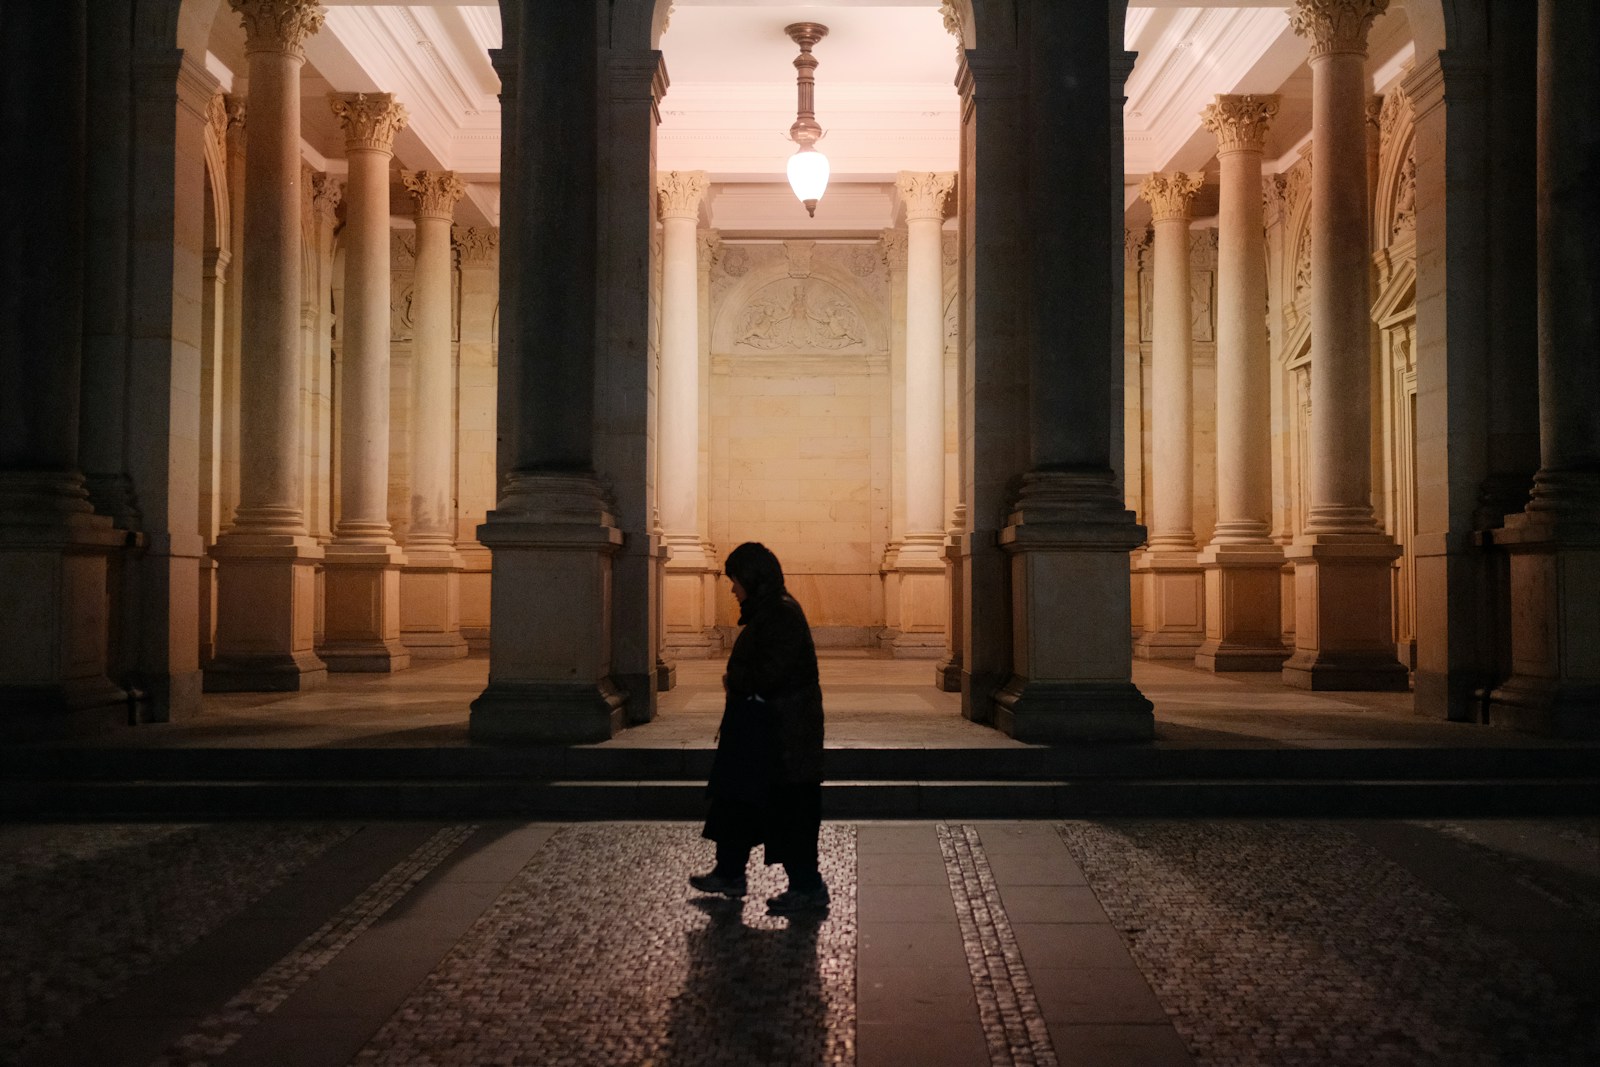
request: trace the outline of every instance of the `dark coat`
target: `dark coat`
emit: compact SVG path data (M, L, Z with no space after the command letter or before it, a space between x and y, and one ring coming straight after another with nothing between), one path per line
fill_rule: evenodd
M765 843L767 863L782 862L808 851L813 859L820 812L823 742L823 709L815 650L804 612L784 587L781 567L770 551L757 544L745 544L730 554L724 570L746 590L739 621L744 625L731 651L727 669L728 696L709 783L712 807L703 836L719 842Z

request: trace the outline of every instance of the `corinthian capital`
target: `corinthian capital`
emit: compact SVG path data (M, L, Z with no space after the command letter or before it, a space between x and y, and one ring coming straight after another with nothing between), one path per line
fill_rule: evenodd
M677 218L697 219L701 200L709 187L709 182L705 171L668 171L657 175L659 212L662 219Z
M905 207L907 220L930 219L941 221L945 218L945 206L957 178L953 172L920 172L900 171L896 180L896 188Z
M427 217L451 220L455 204L461 199L466 190L466 183L452 171L440 171L426 170L413 172L401 170L401 181L412 194L416 207L416 214L419 218Z
M323 24L326 14L319 0L229 0L231 7L241 18L246 33L246 52L280 52L299 58L303 57L303 43L305 38L317 32Z
M1290 24L1295 33L1311 40L1310 56L1314 58L1333 53L1366 54L1368 32L1374 19L1386 10L1389 0L1296 0L1290 16Z
M1280 97L1276 95L1228 95L1218 94L1213 104L1207 106L1201 114L1204 127L1217 135L1219 153L1243 150L1262 151L1268 126L1279 110Z
M1171 172L1151 174L1141 186L1140 196L1152 205L1152 220L1157 222L1175 219L1189 219L1192 199L1204 184L1204 173Z
M407 126L407 109L389 93L334 93L329 96L330 105L346 134L346 150L365 149L392 153L394 136L398 130Z
M313 210L321 217L331 221L335 219L337 210L343 195L343 183L338 179L327 174L317 173L312 175L310 184Z

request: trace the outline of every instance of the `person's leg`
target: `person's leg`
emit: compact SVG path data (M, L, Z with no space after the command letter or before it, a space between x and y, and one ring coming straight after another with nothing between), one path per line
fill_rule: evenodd
M726 841L719 841L716 845L716 863L713 873L720 877L743 880L746 876L747 867L752 848L749 843L737 843Z
M768 912L781 914L827 908L829 897L827 888L820 874L818 848L820 829L821 790L819 783L786 786L783 804L783 823L785 843L783 862L789 885L788 890L768 901Z

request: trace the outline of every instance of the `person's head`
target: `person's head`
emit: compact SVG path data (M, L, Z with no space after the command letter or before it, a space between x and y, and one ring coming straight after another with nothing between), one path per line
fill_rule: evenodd
M760 543L747 542L740 545L730 553L724 565L724 572L733 583L736 598L742 603L751 598L759 599L770 594L783 592L784 578L780 562L772 552Z

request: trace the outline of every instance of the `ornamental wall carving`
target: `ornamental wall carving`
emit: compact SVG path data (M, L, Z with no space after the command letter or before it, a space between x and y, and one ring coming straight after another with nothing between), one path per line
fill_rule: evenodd
M876 248L860 245L807 241L788 241L779 245L724 242L710 270L712 351L736 358L761 354L873 354L887 351L889 290L886 270L863 259L863 251L877 259Z
M1218 231L1213 227L1190 232L1190 289L1191 339L1198 344L1209 344L1215 341L1215 304ZM1136 257L1136 262L1130 265L1137 269L1140 319L1140 343L1150 343L1153 338L1153 242L1147 233L1125 231L1125 258L1130 255Z
M461 267L485 267L494 265L498 260L499 233L494 227L452 226L452 239Z

